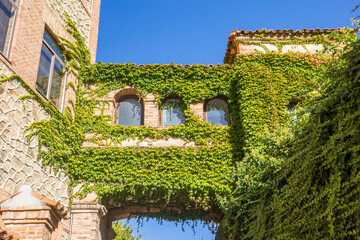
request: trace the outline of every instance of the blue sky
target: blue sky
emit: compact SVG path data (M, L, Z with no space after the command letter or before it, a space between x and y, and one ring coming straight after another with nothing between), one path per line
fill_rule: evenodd
M138 234L144 235L143 240L193 240L191 239L198 240L202 239L205 240L214 240L215 236L210 232L207 226L202 223L203 222L198 221L196 227L192 228L190 225L178 223L177 226L174 222L164 221L160 224L156 220L152 219L146 220L144 219L139 225L136 218L128 220L121 220L128 223L132 225L135 230L135 235L140 235Z
M171 0L103 0L101 9L97 61L108 62L128 62L140 64L150 63L203 64L215 64L222 63L227 45L227 39L233 29L248 29L252 30L265 28L272 29L335 28L339 27L350 26L351 10L359 1L349 0L304 0L300 1L282 0L254 0L250 1L234 0L183 0L179 1Z
M101 9L97 61L119 63L129 62L139 64L152 63L201 64L221 64L226 50L228 37L233 29L241 29L252 30L265 28L273 29L333 28L351 26L349 19L355 15L349 11L360 1L346 0L304 0L300 1L282 0L254 0L250 1L232 0L177 0L120 0L116 1L102 0ZM207 228L197 227L195 236L191 227L185 227L185 233L173 223L166 222L162 225L157 224L156 221L150 220L139 229L140 233L147 232L144 240L199 240L201 234L204 240L213 240L212 236ZM136 221L129 221L133 223L137 227Z

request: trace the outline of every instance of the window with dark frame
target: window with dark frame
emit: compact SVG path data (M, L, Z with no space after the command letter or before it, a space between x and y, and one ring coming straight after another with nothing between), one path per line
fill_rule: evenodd
M183 112L184 105L182 101L179 99L175 98L171 98L166 100L162 106L162 125L165 126L171 126L183 124L185 123L185 118Z
M230 120L229 113L228 105L226 101L224 99L220 98L215 98L206 102L205 110L206 114L206 121L215 125L229 125Z
M46 30L45 30L42 44L41 53L38 71L36 84L36 88L42 95L48 99L59 109L63 110L64 101L65 93L65 89L67 74L64 63L64 59L62 55L60 47L58 46L56 42L50 35Z
M14 26L15 24L15 20L18 7L18 0L0 0L0 52L7 57L8 57L10 48L12 35Z
M122 98L119 102L118 107L118 123L119 125L128 126L136 126L143 125L143 108L141 102L139 102L139 99L135 96L127 96Z

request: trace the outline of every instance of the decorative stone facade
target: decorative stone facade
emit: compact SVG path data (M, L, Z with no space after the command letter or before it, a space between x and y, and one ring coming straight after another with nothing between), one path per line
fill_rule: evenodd
M69 195L68 190L68 179L62 174L56 175L49 169L44 169L41 164L37 159L38 149L38 143L36 138L31 139L31 141L27 143L25 130L32 122L46 119L50 119L47 113L34 99L27 99L22 102L19 97L30 94L18 80L13 80L0 83L0 175L0 188L12 194L16 193L24 185L31 186L33 190L57 201L60 200L62 203L67 204Z
M9 68L5 62L6 60L0 57L0 79L4 77L8 77L12 75L13 74L15 73ZM0 93L1 95L1 91Z
M66 20L65 15L64 17L64 12L68 13L78 29L81 34L85 39L87 44L89 43L89 39L91 20L91 13L92 5L85 3L85 6L83 1L75 0L47 0L47 2L58 18L62 20L62 24L65 24Z

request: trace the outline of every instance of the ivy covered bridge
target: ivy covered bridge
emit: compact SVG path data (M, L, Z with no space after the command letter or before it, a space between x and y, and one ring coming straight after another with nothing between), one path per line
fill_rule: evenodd
M258 145L257 134L268 129L272 129L289 121L288 106L293 100L304 96L316 88L318 78L322 73L323 66L315 64L318 60L305 54L279 54L275 53L247 55L240 57L235 65L202 66L154 65L137 66L133 64L107 64L99 63L82 70L79 75L79 83L76 89L76 106L72 109L68 108L63 115L54 115L51 120L34 125L41 144L48 149L39 153L45 163L64 170L71 180L72 186L82 186L74 196L84 197L91 192L95 192L101 203L108 207L112 216L126 216L122 209L148 209L153 215L178 221L189 219L219 220L222 215L220 204L231 196L235 184L233 176L236 164L243 158L245 152ZM122 99L128 93L137 97L144 105L144 123L148 116L161 114L163 102L170 96L181 100L181 104L173 106L173 110L180 107L184 115L184 124L161 127L148 125L132 126L118 125L112 114L118 99ZM229 125L215 125L205 121L202 115L207 100L220 98L226 100L230 115ZM139 213L133 210L132 214L146 214L147 211ZM146 111L147 106L152 112Z
M76 73L77 80L68 84L73 89L76 96L62 114L49 102L45 102L36 94L29 96L38 100L51 115L51 119L33 123L30 127L28 137L38 136L40 149L39 156L45 165L63 171L69 178L74 193L72 199L75 207L78 199L95 197L107 210L107 237L112 238L111 221L132 216L149 216L176 221L196 220L219 221L225 216L224 228L237 228L239 223L230 222L248 215L234 216L230 214L248 208L246 199L240 199L242 206L234 204L241 183L241 191L250 192L267 184L265 180L255 178L278 165L278 160L286 154L281 141L295 124L308 116L304 114L295 116L291 108L297 104L299 109L309 103L310 97L318 94L320 79L327 75L326 68L333 58L328 55L304 53L281 52L284 41L277 45L276 41L271 42L279 51L238 55L231 64L213 66L161 64L147 65L98 63L91 66L89 53L80 37L75 34L77 45L65 40L70 69ZM304 45L318 40L318 34L308 39L291 38L288 43ZM267 40L267 36L257 36ZM253 43L242 41L244 45ZM257 182L265 182L260 187ZM236 238L236 233L229 237ZM279 129L285 130L278 134Z

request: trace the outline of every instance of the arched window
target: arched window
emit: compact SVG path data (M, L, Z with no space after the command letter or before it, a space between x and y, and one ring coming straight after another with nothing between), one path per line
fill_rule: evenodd
M172 98L167 100L166 100L162 106L162 122L163 126L167 126L178 125L182 124L185 122L185 118L183 112L184 105L182 101L180 99Z
M220 98L216 98L209 100L206 104L205 108L206 114L206 121L215 125L228 125L230 121L229 114L228 105L226 101Z
M135 126L142 125L143 123L143 112L142 105L139 101L137 97L133 96L128 96L130 97L125 97L120 100L118 107L118 123L119 125L128 126Z

